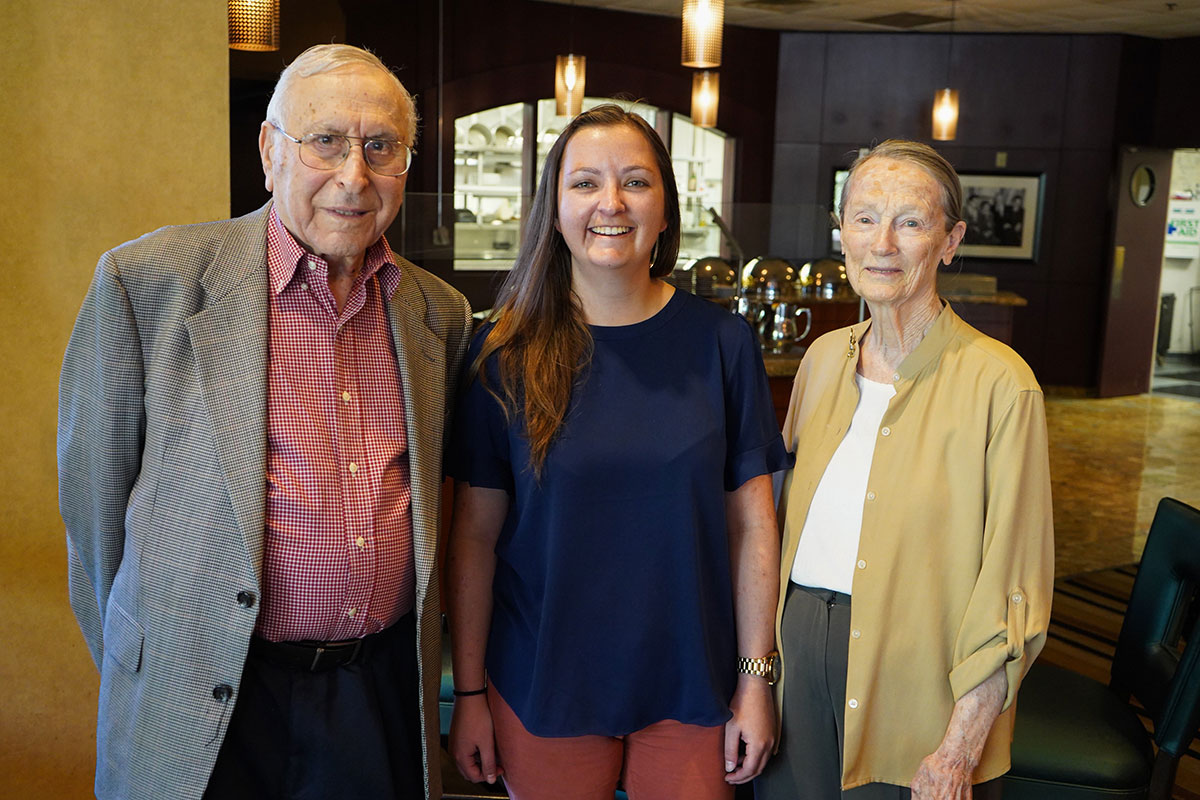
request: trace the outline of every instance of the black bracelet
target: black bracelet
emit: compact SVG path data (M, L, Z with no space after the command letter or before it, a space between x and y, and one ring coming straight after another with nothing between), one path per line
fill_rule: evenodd
M476 690L471 690L465 691L454 689L452 694L456 697L474 696L484 694L487 692L488 687L485 685L484 687Z

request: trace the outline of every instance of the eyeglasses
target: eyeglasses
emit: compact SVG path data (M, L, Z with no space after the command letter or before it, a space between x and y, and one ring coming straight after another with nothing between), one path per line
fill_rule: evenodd
M338 168L348 156L352 146L360 146L365 160L370 169L379 175L395 177L405 174L411 165L413 150L400 141L372 138L354 137L329 133L310 133L301 138L293 137L273 122L268 122L288 140L299 144L300 161L310 168L321 170L332 170Z

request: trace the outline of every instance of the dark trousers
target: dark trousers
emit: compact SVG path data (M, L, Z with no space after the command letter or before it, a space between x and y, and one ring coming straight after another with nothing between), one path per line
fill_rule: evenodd
M841 787L842 752L850 622L851 597L841 593L789 584L780 631L786 655L782 737L779 750L755 784L755 800L910 800L910 788L877 782L842 792ZM972 793L975 800L999 800L1000 780L974 785Z
M360 800L406 800L424 797L415 624L414 615L410 613L385 631L367 638L356 662L317 673L280 665L253 654L246 664L231 720L204 797L208 800L328 800L339 797Z

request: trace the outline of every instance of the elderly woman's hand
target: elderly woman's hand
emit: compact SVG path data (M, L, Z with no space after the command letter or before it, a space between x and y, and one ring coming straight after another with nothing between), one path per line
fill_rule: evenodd
M972 798L972 777L992 727L1003 706L1008 686L1006 671L1002 667L957 701L943 741L936 751L922 761L911 784L912 800L959 800Z

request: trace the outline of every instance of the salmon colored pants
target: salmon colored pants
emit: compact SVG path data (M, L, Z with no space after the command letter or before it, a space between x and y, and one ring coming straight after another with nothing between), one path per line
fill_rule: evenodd
M492 686L488 691L498 758L511 800L612 800L619 778L630 800L732 800L735 788L724 781L724 726L706 727L665 720L624 736L539 737L528 732L510 707Z

